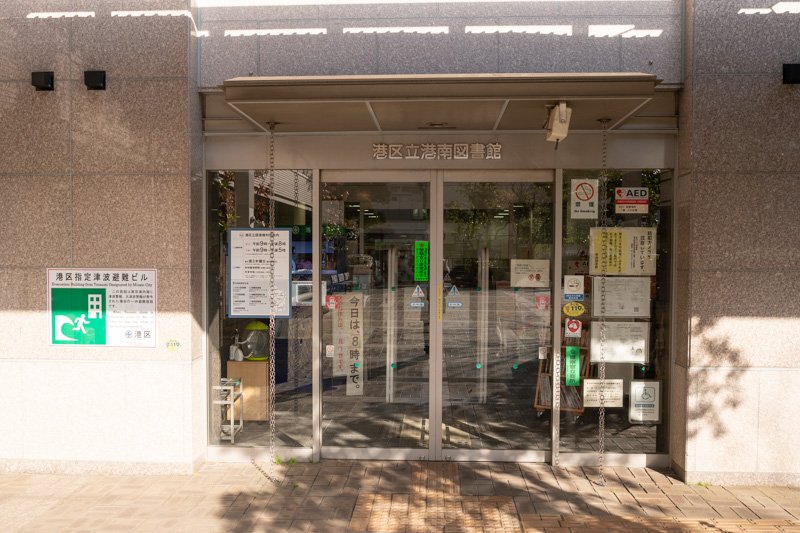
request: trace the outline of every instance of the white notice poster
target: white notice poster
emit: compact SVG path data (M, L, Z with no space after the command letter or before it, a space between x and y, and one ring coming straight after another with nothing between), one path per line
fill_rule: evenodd
M632 423L660 423L660 381L631 381L629 408L629 421Z
M605 269L606 275L648 276L656 274L656 264L657 252L655 228L590 228L590 275L601 275ZM605 268L603 265L604 247L605 249Z
M344 316L344 329L347 339L345 363L347 380L346 387L346 396L363 395L364 383L363 376L365 375L364 364L365 358L363 353L364 311L363 303L364 293L358 292L349 292L342 295L340 311Z
M646 363L648 359L649 322L618 322L606 321L605 325L606 331L606 340L604 348L605 358L606 363ZM598 363L601 359L601 330L604 324L599 321L594 321L591 326L591 363Z
M600 392L603 391L603 407L623 407L623 401L624 379L608 379L604 380L604 385L601 389L601 380L597 379L584 379L583 382L584 407L601 407L600 398Z
M649 277L606 277L604 282L601 277L593 277L592 312L594 317L631 318L650 318L650 293L651 281ZM605 294L605 313L601 304L603 291Z
M273 315L282 318L288 318L291 314L290 290L291 276L290 267L291 245L291 229L245 228L229 230L228 244L229 248L228 267L229 292L228 297L228 315L233 318L246 317L261 318Z
M550 282L549 278L550 264L549 260L533 260L511 259L511 286L516 288L519 287L529 288L534 287L550 287Z

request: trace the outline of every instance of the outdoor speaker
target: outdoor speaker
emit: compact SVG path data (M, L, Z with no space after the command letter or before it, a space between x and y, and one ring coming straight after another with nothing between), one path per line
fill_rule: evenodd
M84 71L84 82L88 90L106 90L106 71Z
M54 91L54 72L50 71L43 71L41 72L32 72L31 79L31 84L35 87L37 91Z
M800 64L783 64L783 84L800 84Z

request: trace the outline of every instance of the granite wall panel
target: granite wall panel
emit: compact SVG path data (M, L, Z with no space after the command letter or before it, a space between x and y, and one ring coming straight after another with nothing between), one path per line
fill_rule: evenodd
M800 232L796 231L798 218L797 207L800 203L800 190L797 186L800 174L794 173L762 172L758 173L702 172L694 175L694 198L697 208L694 212L692 261L694 268L706 270L723 270L736 269L761 270L767 273L795 268L800 262Z
M0 268L43 267L70 263L72 255L73 213L68 201L72 199L72 178L67 175L0 175L0 190L4 191L6 219L0 235Z
M731 75L694 74L694 99L693 134L696 140L693 144L694 167L701 171L732 172L746 172L753 169L762 172L800 172L800 137L795 132L800 119L800 107L795 86L782 84L782 70L777 66L769 75Z
M771 2L761 6L749 0L730 0L725 2L698 2L694 18L694 29L698 36L693 52L697 71L707 74L729 74L737 76L752 74L773 75L781 72L782 63L796 62L800 54L800 41L796 39L798 28L796 14L771 12L766 14L753 14L739 13L744 8L765 7L770 8L778 2Z
M704 472L728 472L757 471L757 440L751 437L758 433L760 376L758 371L745 369L709 368L691 368L688 373L688 388L690 396L688 401L687 424L688 437L691 442L689 450L689 470Z

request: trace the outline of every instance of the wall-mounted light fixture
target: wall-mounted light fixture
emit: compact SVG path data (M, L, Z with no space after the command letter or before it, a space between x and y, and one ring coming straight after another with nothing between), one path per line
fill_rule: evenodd
M50 71L42 71L40 72L32 72L31 77L31 84L35 87L37 91L54 91L54 72Z
M98 70L91 70L89 71L84 71L84 82L88 90L106 90L106 72Z
M800 64L783 64L783 84L800 84Z

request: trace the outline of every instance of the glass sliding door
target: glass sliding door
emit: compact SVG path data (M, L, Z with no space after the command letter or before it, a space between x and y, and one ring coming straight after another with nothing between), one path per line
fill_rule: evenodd
M441 455L443 459L476 457L474 453L457 453L464 450L513 450L542 451L529 458L543 461L550 446L550 411L536 396L545 396L548 376L547 358L552 348L552 322L553 194L552 173L495 173L445 174L441 188L442 221L441 258L442 301L441 316Z
M337 172L324 174L321 189L321 277L324 297L322 319L322 454L327 457L346 456L362 457L411 458L428 457L430 322L431 310L429 261L431 188L428 172L391 175ZM404 449L406 455L387 455L386 449ZM353 448L381 450L372 455L363 451L355 453Z

